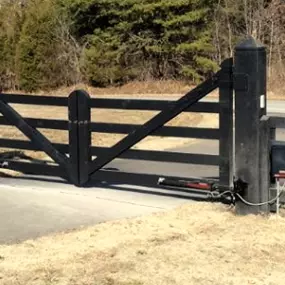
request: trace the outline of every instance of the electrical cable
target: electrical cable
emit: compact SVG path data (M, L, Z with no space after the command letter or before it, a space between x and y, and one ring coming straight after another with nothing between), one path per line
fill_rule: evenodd
M217 192L218 191L214 191L209 193L208 192L207 198L212 199L219 199L223 198L227 200L229 202L228 198L230 198L230 203L231 205L235 205L236 198L235 197L233 192L231 191L225 191L221 193Z
M227 194L233 195L232 194L234 193L230 191L225 191L221 193L220 193L216 191L217 192L212 192L208 193L209 196L213 198L221 198Z
M207 193L206 197L210 199L214 199L229 198L231 199L231 203L234 204L235 204L237 198L238 198L245 204L251 206L261 206L265 205L272 204L278 200L282 194L283 193L285 192L285 183L284 183L280 191L276 197L268 201L259 203L253 203L248 201L242 197L239 193L235 192L232 190L228 190L221 193L218 191L212 191ZM162 179L158 182L160 183L164 182L165 179ZM187 186L193 186L194 184L193 182L193 185L187 184ZM196 188L195 190L197 191L198 189ZM216 189L217 190L219 187L216 188ZM174 186L170 187L171 188Z
M236 193L235 195L245 204L251 206L261 206L271 204L275 202L279 197L280 199L280 197L285 190L283 189L282 189L279 194L280 195L278 195L273 199L265 202L257 203L252 203L244 199L240 194Z

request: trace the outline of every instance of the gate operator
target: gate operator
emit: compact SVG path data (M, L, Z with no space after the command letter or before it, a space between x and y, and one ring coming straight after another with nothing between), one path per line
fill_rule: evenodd
M244 203L251 206L261 206L267 204L272 204L276 202L280 197L284 190L278 191L277 197L269 201L264 201L260 203L255 204L245 200L243 197L243 195L248 186L248 184L240 179L234 181L233 187L228 186L219 184L217 181L213 181L204 179L200 179L192 178L187 180L172 179L164 178L160 178L157 185L164 187L176 190L185 191L192 194L197 195L203 195L207 199L214 201L220 201L229 204L235 204L237 200L239 200ZM273 141L271 146L270 157L270 174L271 182L274 183L276 182L276 177L280 177L280 172L285 171L285 142ZM285 179L285 173L282 177Z

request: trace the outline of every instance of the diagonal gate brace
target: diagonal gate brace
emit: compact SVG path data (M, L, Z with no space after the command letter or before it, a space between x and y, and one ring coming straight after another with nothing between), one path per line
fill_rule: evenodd
M16 127L27 137L31 140L31 142L48 155L57 163L67 169L69 168L69 159L63 154L56 150L49 140L44 136L36 129L32 127L25 121L21 115L5 102L0 98L0 111L7 120Z
M95 175L97 171L137 143L158 129L188 108L192 105L196 103L208 94L217 88L220 75L220 70L211 78L199 85L177 101L169 104L169 107L164 110L143 125L138 129L131 133L121 141L114 145L106 155L97 157L94 161L91 162L89 170L89 175L91 176Z

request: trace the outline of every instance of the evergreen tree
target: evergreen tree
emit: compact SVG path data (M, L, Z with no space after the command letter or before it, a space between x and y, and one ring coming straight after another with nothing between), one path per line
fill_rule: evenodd
M17 62L19 78L19 86L25 90L31 91L39 89L45 89L49 87L56 87L56 83L55 78L60 69L56 56L57 56L57 48L54 40L56 24L56 10L52 0L49 1L35 0L29 2L26 13L26 19L23 25L17 49L17 54L16 58Z
M8 2L10 3L3 3L0 10L0 73L1 88L6 89L15 89L17 85L17 80L16 67L15 60L16 48L19 38L20 31L22 22L22 12L19 5L15 4Z
M29 90L57 88L62 85L70 85L83 80L97 86L119 84L133 80L164 79L173 79L197 82L212 74L223 59L233 55L234 45L246 34L251 34L269 46L270 51L269 62L272 67L277 60L281 67L283 60L282 21L271 17L272 13L282 19L281 13L277 13L277 1L267 0L174 0L31 0L19 1L3 0L0 7L0 79L2 88L17 88ZM278 54L278 59L274 54Z
M157 1L153 0L126 0L122 1L110 0L100 0L95 2L90 0L89 6L86 2L76 11L80 11L77 15L77 25L79 33L86 33L89 44L86 50L86 75L93 82L105 84L138 78L143 79L151 77L155 79L184 77L193 80L199 80L215 69L217 65L211 60L211 55L214 51L212 44L211 32L212 16L211 10L215 1L205 0L201 1L193 0L180 0L176 1L164 0ZM88 34L93 30L93 35Z

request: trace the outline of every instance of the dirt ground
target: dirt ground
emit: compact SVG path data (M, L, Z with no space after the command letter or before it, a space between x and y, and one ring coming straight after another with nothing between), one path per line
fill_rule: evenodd
M152 97L158 97L167 98L171 97L178 98L182 96L194 88L196 86L186 83L188 82L183 82L171 80L162 80L160 81L132 82L129 83L122 86L115 87L101 88L96 88L86 84L78 84L73 86L67 87L63 87L56 90L48 91L43 91L37 92L34 94L43 95L62 96L66 96L72 92L77 89L82 89L86 91L93 97L99 97L106 96L110 97L125 96L136 96L133 98ZM268 85L267 95L268 99L273 100L285 100L285 88L278 81L277 83ZM216 90L206 96L209 98L218 98L218 90ZM21 91L10 91L6 93L14 93L25 94Z
M64 87L53 90L48 92L44 91L34 93L40 95L44 94L58 96L66 96L66 94L69 94L76 89L83 89L93 96L110 95L137 95L142 94L146 95L157 94L183 94L194 88L194 86L190 84L183 82L171 80L161 80L161 81L131 82L122 86L103 88L92 87L89 85L83 83L68 87ZM18 93L25 94L21 91L16 92L11 90L7 93Z
M155 284L168 285L238 285L245 284L268 285L283 285L285 278L284 264L285 260L285 218L273 216L269 217L256 216L238 217L233 214L231 209L226 206L200 203L185 205L172 211L139 218L105 223L89 228L28 241L18 245L0 246L0 285L7 285L139 285L151 285Z
M135 95L135 97L155 97L159 96L164 97L180 97L186 93L194 88L195 86L186 82L171 80L163 80L159 81L131 82L122 86L115 87L101 88L96 88L86 84L79 84L72 86L68 87L64 87L54 90L48 92L44 91L36 92L36 94L43 95L66 96L76 89L82 89L87 91L92 97L99 96L97 97L106 96L118 96L122 95L126 96ZM285 89L283 85L279 82L268 84L268 90L267 94L269 99L274 100L280 100L285 99ZM218 98L218 92L217 90L206 96ZM20 91L15 92L11 91L7 93L19 93L24 94Z

